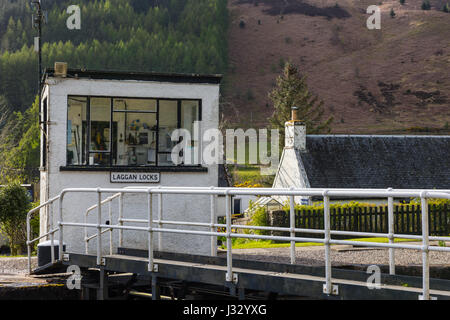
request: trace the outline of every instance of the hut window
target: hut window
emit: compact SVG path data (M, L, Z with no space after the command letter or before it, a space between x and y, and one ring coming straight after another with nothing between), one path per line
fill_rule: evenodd
M173 166L171 155L172 149L178 142L170 140L173 130L180 128L188 129L193 137L194 122L201 120L201 102L197 100L156 99L97 97L83 97L69 96L68 101L67 159L67 165L110 166ZM197 142L192 139L191 144L194 148Z

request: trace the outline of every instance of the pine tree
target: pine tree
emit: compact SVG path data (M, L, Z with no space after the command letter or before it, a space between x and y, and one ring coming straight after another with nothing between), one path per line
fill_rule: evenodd
M268 95L274 105L275 110L272 116L269 120L273 128L280 130L280 147L284 146L285 128L285 123L291 119L292 107L299 107L299 116L305 123L307 127L308 133L330 132L330 125L333 120L332 116L324 121L322 121L323 113L323 101L319 101L319 98L311 93L308 88L306 81L306 76L301 75L297 68L288 61L284 67L283 74L277 78L277 87Z

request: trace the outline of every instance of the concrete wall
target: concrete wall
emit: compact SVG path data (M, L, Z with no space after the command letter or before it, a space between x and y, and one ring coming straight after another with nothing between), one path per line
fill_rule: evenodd
M41 202L57 195L65 188L101 187L106 188L120 188L130 186L129 184L110 183L110 172L72 172L60 171L60 167L66 165L66 157L67 99L68 95L86 95L145 98L202 99L202 131L211 128L218 128L219 86L206 84L181 84L135 81L97 80L50 78L44 91L48 98L49 115L51 124L49 128L49 147L48 170L41 173ZM164 219L171 220L209 222L210 216L209 196L190 196L172 195L164 197ZM190 172L162 172L160 183L151 185L152 187L163 186L218 186L218 165L204 166L208 168L206 173ZM163 247L159 250L188 253L209 254L210 244L204 237L168 234L162 236ZM67 194L64 200L64 221L83 222L86 209L97 202L96 194ZM125 218L147 219L147 195L127 195L125 199ZM64 240L70 252L84 252L84 229L67 226L64 230ZM125 241L124 246L132 248L147 249L147 232L124 231ZM48 230L49 222L46 211L41 211L41 233ZM117 200L112 208L113 224L117 224L118 212ZM103 251L108 253L109 235L105 234L103 242ZM105 205L102 216L102 222L109 220L107 207ZM157 218L157 197L153 197L154 218ZM118 231L114 231L114 247L118 246ZM89 223L96 223L96 211L89 218ZM90 243L91 252L95 253L96 239ZM53 223L57 224L57 210L54 210ZM91 228L88 234L93 234L97 231ZM141 183L133 186L143 186ZM158 172L150 169L149 172Z

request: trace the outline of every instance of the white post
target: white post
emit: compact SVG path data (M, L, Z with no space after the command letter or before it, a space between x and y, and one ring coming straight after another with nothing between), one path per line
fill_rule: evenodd
M216 196L214 195L210 195L210 204L211 208L210 215L210 220L211 226L210 231L215 233L215 229L214 225L216 221ZM213 236L211 236L211 256L217 256L217 237ZM211 190L214 190L214 187L211 187Z
M227 190L226 195L226 207L225 205L226 213L226 235L227 241L226 239L227 247L227 268L226 281L228 282L232 282L233 280L232 267L232 248L231 227L231 210L230 201L231 199Z
M164 225L160 222L163 220L163 196L160 192L158 195L158 218L159 222L158 225L161 230L163 226ZM161 232L159 232L158 235L158 250L161 251L163 250L162 245L162 236L163 236ZM159 190L162 187L158 187Z
M97 221L97 265L101 265L102 259L102 229L100 225L102 224L102 206L101 201L102 203L100 190L98 187L97 192L98 196Z
M88 228L86 227L84 227L85 243L85 254L88 254L89 252L89 247L88 232ZM87 210L84 217L84 223L87 224L88 222L88 218L89 210Z
M153 242L153 220L152 199L153 194L152 196L151 190L148 190L148 261L148 271L152 272L154 271L153 250L154 243Z
M123 216L123 198L124 194L122 193L120 193L119 200L119 226L123 227L123 220L122 222ZM122 247L123 247L123 229L119 229L119 246Z
M323 194L324 198L324 215L325 247L325 278L326 282L325 287L325 294L332 295L332 288L331 267L331 254L330 241L331 237L330 226L330 208L329 203L330 199L327 195L328 193L326 190Z
M111 227L110 232L110 255L113 255L113 230ZM112 200L113 202L112 198L109 202L109 224L112 225L113 225L112 218Z
M63 220L63 204L64 192L62 192L60 197L59 200L59 219L58 223L59 233L59 252L58 257L59 255L59 261L62 261L63 259L63 224L62 226ZM52 246L51 250L53 251L54 249Z
M54 228L54 223L53 218L54 220L53 213L53 203L51 203L49 204L50 208L49 207L50 215L50 229L49 231L53 233L50 234L51 250L51 261L53 265L55 262L54 242L54 233L52 231Z
M28 274L31 274L32 270L31 265L31 245L30 241L32 240L31 237L31 231L30 222L31 216L29 215L27 215L27 245L28 263Z
M423 277L423 293L422 300L430 300L429 287L429 235L428 212L428 201L426 197L426 192L422 192L421 197L422 224L422 235L423 239L422 248Z
M394 225L394 198L389 196L388 201L388 231L389 243L392 244L395 242L394 236L395 232ZM389 271L391 275L395 275L395 249L393 248L389 248ZM390 188L389 187L388 191L392 191L394 189Z
M290 234L291 238L294 238L295 236L295 200L294 196L290 196ZM296 244L295 240L292 240L290 246L290 252L291 264L295 264L296 260Z

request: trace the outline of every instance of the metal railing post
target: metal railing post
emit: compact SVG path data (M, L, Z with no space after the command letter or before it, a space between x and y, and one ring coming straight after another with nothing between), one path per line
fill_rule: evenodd
M291 238L295 238L295 198L294 196L290 196L290 234ZM290 254L291 264L295 264L296 262L296 243L294 239L290 244ZM291 190L293 189L292 187Z
M113 255L113 230L111 227L110 232L110 255ZM109 203L109 224L112 225L112 199Z
M31 219L30 215L27 215L27 221L26 219L27 225L27 242L28 266L28 274L31 274L32 270L31 265L31 234L30 219Z
M154 251L153 245L154 247L153 238L153 210L152 206L153 200L153 195L150 188L149 188L148 193L148 271L153 272L154 272L154 264L153 249Z
M101 229L102 220L101 222L102 216L102 206L101 201L102 203L101 196L101 192L99 187L97 190L98 195L97 220L97 265L102 265L102 227Z
M59 252L58 256L59 261L62 261L63 259L63 244L64 246L63 239L63 224L62 226L63 220L63 199L65 194L63 190L59 199L59 209L58 207L59 213L59 219L58 223L59 233ZM51 250L53 251L54 249L52 246Z
M211 208L210 215L210 221L211 225L210 230L211 232L215 232L215 227L214 227L216 216L216 196L214 195L210 195L210 210ZM213 236L211 236L211 256L217 256L217 237ZM211 187L211 190L214 190L214 187Z
M163 225L161 221L163 221L163 195L162 193L158 193L158 218L159 222L158 225L161 230L163 226ZM163 250L162 245L162 233L158 233L158 250L161 251ZM161 189L160 185L157 189Z
M123 220L122 222L123 216L123 198L124 194L122 193L120 193L119 200L119 226L122 227L123 227ZM119 229L119 247L123 247L123 229Z
M52 202L49 206L50 224L50 229L49 231L53 233L50 234L51 250L51 263L54 264L55 262L54 242L54 234L52 231L54 229L54 225L53 218L54 220L53 213L53 204Z
M388 233L389 244L394 244L395 240L394 236L395 232L394 225L394 198L389 196L388 201ZM395 249L393 248L389 248L389 271L391 275L395 275ZM390 188L389 187L388 191L392 191L394 189Z
M231 228L231 209L230 202L231 198L227 189L226 194L226 202L225 206L226 214L226 232L227 254L227 268L226 281L228 282L232 282L233 280L232 265L232 249Z
M428 200L426 197L427 193L422 191L421 198L422 225L422 253L423 275L423 289L422 300L430 300L429 275L429 234L428 211Z
M84 228L85 240L85 253L88 254L89 252L89 240L87 240L88 238L88 228L86 227ZM87 224L88 222L88 217L89 209L88 209L85 214L84 219L84 223Z
M330 242L331 238L330 227L330 199L327 191L323 191L324 205L324 231L325 231L324 235L325 255L325 278L326 282L324 288L324 293L328 295L332 294L332 290L331 257L331 253Z

